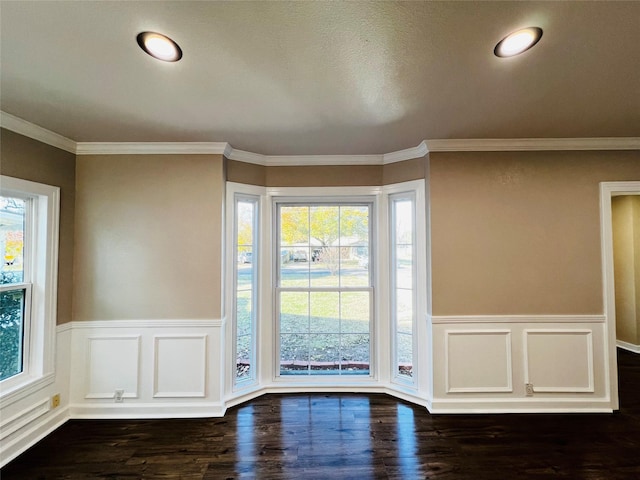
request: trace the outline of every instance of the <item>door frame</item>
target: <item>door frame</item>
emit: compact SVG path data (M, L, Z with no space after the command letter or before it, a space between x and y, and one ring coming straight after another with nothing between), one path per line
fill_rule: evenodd
M615 290L614 279L613 245L612 204L611 200L612 196L633 195L640 195L640 181L624 181L622 182L600 182L600 189L601 244L603 284L603 304L606 321L605 325L607 338L605 344L605 354L608 358L609 370L608 368L609 390L611 405L614 410L619 409L619 405L616 342Z

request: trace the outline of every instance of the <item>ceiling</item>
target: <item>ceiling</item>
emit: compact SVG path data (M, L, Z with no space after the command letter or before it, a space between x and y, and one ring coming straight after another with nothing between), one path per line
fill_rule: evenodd
M79 142L228 142L235 148L267 155L336 155L381 154L416 146L425 139L640 137L640 2L274 2L0 1L1 35L1 110ZM160 62L144 54L136 43L136 34L149 29L173 37L185 54L177 64ZM501 59L492 55L495 44L505 35L524 26L540 26L545 33L536 47L515 58Z

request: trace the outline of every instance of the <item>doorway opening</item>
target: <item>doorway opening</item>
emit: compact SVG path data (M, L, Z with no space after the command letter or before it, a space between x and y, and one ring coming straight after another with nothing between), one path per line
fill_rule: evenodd
M606 317L607 337L607 353L609 366L610 392L613 409L619 408L617 369L617 350L618 343L616 333L617 328L616 311L616 278L614 254L614 247L613 204L619 204L618 200L612 201L617 197L640 195L640 182L602 182L600 186L601 228L601 236L603 271L603 290L604 308Z

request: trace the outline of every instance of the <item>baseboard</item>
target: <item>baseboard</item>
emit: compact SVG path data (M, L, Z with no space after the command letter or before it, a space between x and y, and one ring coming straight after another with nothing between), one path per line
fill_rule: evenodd
M573 398L564 400L551 398L547 399L504 399L482 400L481 399L453 400L432 400L429 410L431 414L494 414L527 413L537 414L544 413L610 413L614 411L609 400L597 401L586 399L579 401Z
M616 343L617 347L637 354L640 354L640 345L637 345L619 340L617 340Z
M34 421L30 427L25 429L9 442L3 443L0 458L0 467L2 467L33 446L38 442L68 421L69 417L68 409L64 408L51 415L47 415L39 421Z
M388 387L385 389L385 393L391 396L426 408L430 413L431 409L431 404L430 400L426 398L420 397L414 394L401 391L392 387Z
M166 403L159 404L137 403L128 405L122 404L87 403L69 405L69 418L74 419L157 419L180 418L199 418L222 417L226 412L226 406L216 402L188 403Z

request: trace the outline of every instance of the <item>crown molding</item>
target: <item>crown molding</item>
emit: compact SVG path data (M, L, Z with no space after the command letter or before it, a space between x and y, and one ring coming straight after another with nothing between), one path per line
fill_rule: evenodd
M265 166L360 165L383 165L423 157L430 152L514 151L557 151L640 150L640 137L558 138L472 139L436 139L423 141L415 147L379 155L303 155L281 156L265 155L234 149L228 142L78 142L0 110L0 127L77 155L160 154L221 154L233 160Z
M420 144L415 147L410 148L394 152L388 153L383 156L383 164L395 163L398 162L423 157L429 153L429 149L427 143L423 140Z
M0 111L0 126L6 129L41 142L48 145L64 150L70 153L76 153L76 142L70 139L20 118L2 111Z
M250 163L265 166L266 164L265 156L263 155L251 152L235 149L231 147L225 154L226 157L230 159L246 163Z
M105 155L136 154L225 154L229 145L225 142L78 142L76 149L76 155Z
M314 166L322 165L326 166L335 165L381 165L383 161L383 155L305 155L277 156L263 155L235 149L231 149L230 155L226 156L232 160L266 166Z
M348 165L352 166L359 165L382 165L383 159L383 155L302 155L298 156L266 156L266 166L319 166Z
M243 162L266 166L302 166L361 165L383 165L423 157L428 153L427 143L423 141L418 146L402 150L381 155L302 155L280 156L263 155L231 148L225 155L230 159Z
M426 141L430 152L452 152L475 151L563 151L572 150L576 151L601 150L640 150L640 137L598 137L594 138L536 138L504 139L435 139Z

